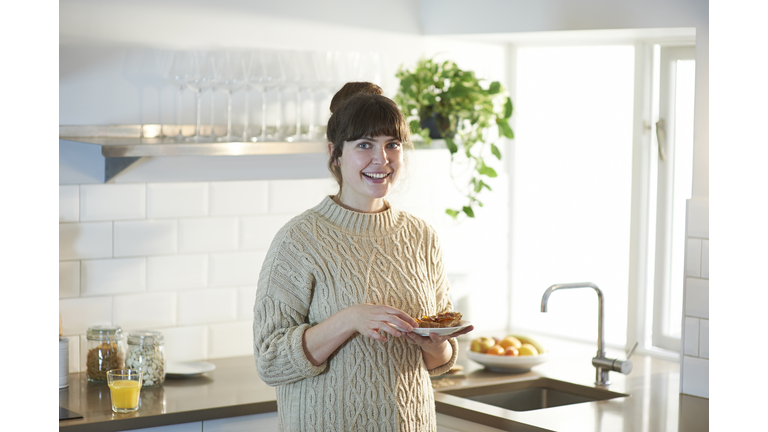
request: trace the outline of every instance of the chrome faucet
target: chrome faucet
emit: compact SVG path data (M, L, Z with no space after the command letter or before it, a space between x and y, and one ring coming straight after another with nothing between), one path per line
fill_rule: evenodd
M606 357L604 346L604 328L603 324L604 318L604 303L602 291L593 283L589 282L576 283L556 284L549 287L542 296L541 305L541 312L546 313L548 301L550 296L554 291L562 289L585 288L592 288L596 291L598 298L598 338L597 342L598 348L596 356L592 360L592 365L596 367L596 380L595 384L599 386L607 386L610 384L609 375L609 371L616 371L626 375L632 371L632 364L629 359L634 351L638 344L636 343L625 360L611 359Z

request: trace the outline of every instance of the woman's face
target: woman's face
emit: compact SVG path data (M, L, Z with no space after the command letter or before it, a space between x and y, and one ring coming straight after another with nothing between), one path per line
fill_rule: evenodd
M403 163L402 145L397 139L387 136L366 137L344 143L342 155L338 160L342 177L342 189L338 200L345 206L363 212L375 212L385 209L383 200L392 189L396 181Z

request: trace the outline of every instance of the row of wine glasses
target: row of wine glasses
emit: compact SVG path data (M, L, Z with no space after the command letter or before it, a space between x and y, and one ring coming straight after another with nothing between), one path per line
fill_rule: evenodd
M187 50L167 52L161 78L177 90L175 140L196 142L223 141L301 141L323 139L324 131L323 125L329 116L328 102L335 91L348 81L362 81L381 82L381 68L379 56L374 53L365 53L259 50L254 51L232 50ZM195 96L195 135L187 136L182 135L183 94L190 90ZM217 94L226 95L226 135L216 137L213 114L213 97ZM210 93L211 115L209 136L203 135L202 103L204 93ZM233 97L238 95L242 103L237 107L238 115L233 114ZM234 123L238 123L239 134L234 132Z

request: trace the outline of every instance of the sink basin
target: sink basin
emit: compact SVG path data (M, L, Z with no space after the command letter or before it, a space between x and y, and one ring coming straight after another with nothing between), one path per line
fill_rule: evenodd
M597 387L590 387L547 378L538 378L538 379L485 386L441 391L443 393L514 411L528 411L580 403L606 400L615 398L629 396L626 394L615 392Z

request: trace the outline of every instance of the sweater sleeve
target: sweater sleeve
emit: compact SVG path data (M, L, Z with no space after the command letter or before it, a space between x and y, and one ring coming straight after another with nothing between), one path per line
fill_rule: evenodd
M429 243L430 249L428 256L430 261L429 266L433 280L433 286L435 287L436 299L437 313L442 313L454 310L449 295L449 286L443 258L443 252L438 238L435 231L430 226L429 231L431 239ZM444 364L428 371L430 376L434 376L443 374L449 371L456 362L458 354L458 345L454 337L448 340L452 348L452 354L450 360Z
M307 318L315 281L308 264L308 256L304 251L303 245L289 237L290 230L284 227L277 235L264 261L259 278L254 309L253 336L255 361L259 375L264 382L272 386L287 384L320 374L326 368L327 362L315 367L307 358L303 346L303 334L310 326Z

